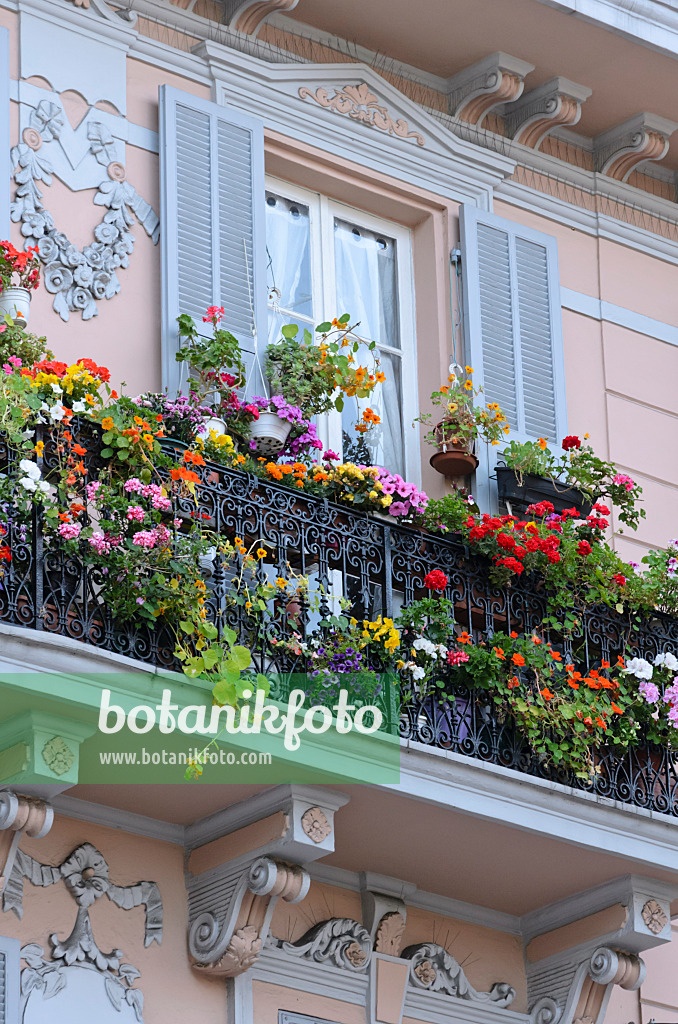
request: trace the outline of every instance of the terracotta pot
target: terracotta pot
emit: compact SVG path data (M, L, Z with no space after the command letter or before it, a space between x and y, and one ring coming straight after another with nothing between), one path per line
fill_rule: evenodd
M459 438L454 432L455 425L451 423L442 421L433 429L439 446L438 451L430 458L430 464L435 470L448 477L459 477L466 476L474 472L478 465L478 460L473 452L473 441Z

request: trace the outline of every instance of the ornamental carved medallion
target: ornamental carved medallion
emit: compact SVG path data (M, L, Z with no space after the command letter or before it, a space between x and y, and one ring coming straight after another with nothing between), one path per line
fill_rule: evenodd
M57 736L46 742L42 750L43 759L48 767L55 775L60 776L67 773L73 766L76 759L76 755L61 737Z
M326 88L319 87L314 91L306 87L300 87L298 93L301 99L310 98L321 106L342 115L347 115L354 120L388 134L406 140L414 140L420 147L425 145L424 135L410 129L407 121L401 118L395 119L390 115L386 106L379 103L378 97L371 92L366 82L357 86L347 85L339 89L335 89L334 95L330 96Z
M644 922L649 931L656 935L663 931L668 922L668 917L657 900L652 898L647 901L642 908L641 915Z
M318 844L324 841L332 832L332 828L326 815L319 807L312 807L305 811L301 818L301 825L304 832L314 843Z

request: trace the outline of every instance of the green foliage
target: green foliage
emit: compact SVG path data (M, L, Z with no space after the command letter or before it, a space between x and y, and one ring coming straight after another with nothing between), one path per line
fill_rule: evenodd
M30 367L34 363L46 358L53 359L53 354L46 346L47 339L28 332L7 314L4 318L0 318L0 366L8 361L11 356L20 359L24 367Z

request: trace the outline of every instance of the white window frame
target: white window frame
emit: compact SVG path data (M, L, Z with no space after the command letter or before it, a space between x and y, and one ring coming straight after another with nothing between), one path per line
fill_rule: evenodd
M351 311L337 310L334 237L334 218L348 220L376 233L387 235L396 242L396 270L398 313L401 347L392 351L401 357L401 376L404 442L405 478L417 485L421 485L421 457L418 432L409 428L418 413L418 399L412 238L410 229L281 179L266 175L265 189L308 207L311 245L311 280L315 325L325 319ZM318 423L318 434L327 448L339 450L342 438L341 417L331 412Z
M21 944L19 940L0 935L0 952L5 958L6 987L5 994L5 1006L0 1005L0 1011L4 1011L3 1020L8 1024L19 1024L20 998L20 950Z

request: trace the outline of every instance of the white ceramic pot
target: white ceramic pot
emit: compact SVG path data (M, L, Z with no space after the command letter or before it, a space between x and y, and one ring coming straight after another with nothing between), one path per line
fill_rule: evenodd
M29 290L24 288L9 288L0 292L0 317L3 317L7 314L13 318L16 324L23 325L27 324L30 308L31 294Z
M211 430L215 431L217 435L227 434L227 424L222 418L216 417L210 417L203 425L197 435L200 438L207 438Z
M250 426L251 438L255 442L257 455L265 457L271 457L278 454L284 445L291 430L291 423L280 418L277 414L268 412L261 412L258 419L253 421Z

